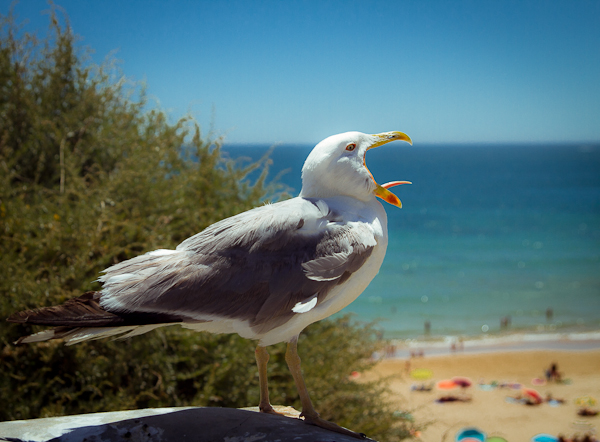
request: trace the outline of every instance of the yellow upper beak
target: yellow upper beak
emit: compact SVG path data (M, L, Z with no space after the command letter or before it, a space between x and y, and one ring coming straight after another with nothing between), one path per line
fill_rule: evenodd
M412 184L407 181L395 181L380 185L374 180L377 187L374 192L376 196L386 201L391 204L401 208L402 204L398 197L388 190L389 187L402 184ZM412 145L412 141L410 137L402 132L394 131L373 135L371 135L377 139L367 150L378 147L393 141L400 140L405 141ZM365 166L366 168L366 164L363 160Z

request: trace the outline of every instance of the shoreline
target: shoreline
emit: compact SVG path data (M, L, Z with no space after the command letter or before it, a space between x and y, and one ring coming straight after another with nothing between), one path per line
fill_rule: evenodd
M562 333L510 333L498 335L483 335L472 337L444 336L414 339L391 339L383 353L373 355L379 358L407 359L413 356L444 356L456 354L476 354L506 352L523 352L543 350L548 351L589 351L600 350L600 331L590 331L586 332Z

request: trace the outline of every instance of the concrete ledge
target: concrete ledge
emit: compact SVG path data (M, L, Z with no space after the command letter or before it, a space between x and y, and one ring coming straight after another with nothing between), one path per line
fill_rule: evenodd
M19 442L113 442L182 442L186 441L203 442L292 442L357 442L354 438L325 430L305 423L297 418L258 413L249 409L241 409L190 407L180 407L111 412L17 421L0 422L0 440ZM297 416L297 411L288 407L277 411Z

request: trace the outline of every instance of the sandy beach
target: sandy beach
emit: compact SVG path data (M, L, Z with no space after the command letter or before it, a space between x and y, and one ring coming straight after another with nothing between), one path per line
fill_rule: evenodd
M458 431L465 427L476 427L490 436L500 436L511 442L526 442L539 433L571 437L576 434L593 433L598 437L600 426L600 415L593 417L582 417L577 414L579 408L575 402L577 398L590 395L600 400L600 349L581 351L549 350L525 351L500 351L474 354L457 352L452 354L417 357L408 359L388 358L381 361L373 371L362 375L363 380L390 376L393 400L397 400L398 410L411 412L418 424L429 423L416 440L427 442L454 441ZM522 388L534 388L545 398L549 394L558 399L565 399L563 404L542 403L538 405L526 405L506 398L516 397L523 392ZM430 391L415 391L410 387L422 385L427 386L456 376L468 377L474 384L463 391L459 388L443 391L435 387ZM545 381L544 373L555 362L565 381L540 383L536 378ZM427 369L432 371L432 378L425 380L414 380L409 373L416 369ZM459 396L464 394L472 399L467 402L454 402L438 403L437 399L445 395ZM494 382L510 386L493 386Z

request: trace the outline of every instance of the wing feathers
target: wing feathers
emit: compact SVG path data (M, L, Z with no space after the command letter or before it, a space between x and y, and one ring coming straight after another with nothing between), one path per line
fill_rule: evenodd
M255 329L273 328L287 321L298 303L305 303L317 294L317 306L341 280L347 280L368 258L377 243L373 233L364 222L340 222L342 217L323 201L298 198L284 202L257 208L219 222L181 243L174 253L147 254L109 268L100 280L105 283L100 304L109 311L126 312L168 312L200 320L222 317L247 321ZM132 273L140 274L139 280L123 276Z
M340 278L344 272L347 265L347 261L352 251L348 252L343 252L328 256L321 257L311 261L302 264L302 268L307 272L305 274L307 278L317 281L331 281Z
M284 202L257 208L219 222L181 243L174 254L147 254L110 268L102 278L105 283L101 305L111 311L170 312L199 320L216 317L231 318L246 321L257 330L270 329L282 324L295 314L293 310L298 303L305 303L316 295L317 305L327 299L327 294L339 283L346 280L365 263L377 243L374 234L365 222L341 222L341 216L323 201L296 198ZM142 277L140 281L131 278L117 279L119 275L133 273L139 273Z

